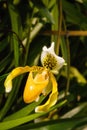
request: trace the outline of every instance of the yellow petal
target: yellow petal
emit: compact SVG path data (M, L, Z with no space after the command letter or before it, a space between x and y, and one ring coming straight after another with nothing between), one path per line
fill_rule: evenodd
M12 70L12 71L7 77L4 83L5 89L6 92L10 92L12 88L12 80L16 77L24 73L32 71L32 72L36 72L40 71L40 72L44 70L46 68L37 66L28 67L30 66L27 66L23 67L18 67Z
M26 66L24 67L18 67L14 69L13 70L7 77L4 83L5 89L6 92L10 92L12 88L12 80L19 75L23 74L21 73L29 72L30 68L31 67Z
M49 108L56 104L56 103L58 99L58 94L57 83L55 78L53 74L51 72L50 75L51 81L53 86L52 87L52 92L49 97L49 98L45 104L37 107L35 108L35 112L41 112L49 110Z
M23 98L26 103L29 103L35 101L42 92L45 87L46 87L49 82L49 77L47 73L47 71L43 71L42 73L37 73L35 77L36 78L33 78L33 74L34 73L30 72L25 86L23 97Z

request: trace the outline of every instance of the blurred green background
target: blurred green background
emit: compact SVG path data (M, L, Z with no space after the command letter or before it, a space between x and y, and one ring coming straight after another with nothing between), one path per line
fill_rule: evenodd
M3 130L9 130L7 129L18 130L22 129L29 130L46 130L86 130L87 128L87 30L87 0L0 0L0 129ZM35 107L42 102L44 102L45 99L42 95L39 102L34 102L30 104L25 104L22 98L25 82L26 82L27 74L25 74L14 79L13 84L13 90L8 94L5 93L4 84L5 79L9 72L16 67L28 65L28 66L39 65L41 66L40 57L41 52L44 45L48 47L50 46L52 41L56 42L55 43L55 52L64 58L67 64L67 65L62 68L56 78L58 82L59 98L57 104L51 108L48 112L44 113L35 113L34 111ZM36 121L40 118L41 121L39 122Z

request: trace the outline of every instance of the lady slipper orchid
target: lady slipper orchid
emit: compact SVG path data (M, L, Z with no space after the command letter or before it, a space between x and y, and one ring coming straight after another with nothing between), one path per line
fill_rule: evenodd
M41 62L43 66L44 67L36 66L29 67L29 66L22 67L18 67L14 69L10 73L7 77L4 83L5 89L6 92L10 92L12 88L12 80L16 77L22 74L27 72L29 73L28 76L24 90L23 97L25 103L30 103L34 101L38 101L39 99L39 97L42 93L45 96L49 94L49 97L45 104L38 106L35 108L35 112L39 112L48 111L50 107L51 107L56 104L56 103L58 99L58 89L57 84L58 86L55 76L54 77L53 73L58 73L59 69L63 66L65 62L64 59L56 55L54 51L54 41L51 45L52 46L48 48L45 46L44 45L43 50L41 54Z

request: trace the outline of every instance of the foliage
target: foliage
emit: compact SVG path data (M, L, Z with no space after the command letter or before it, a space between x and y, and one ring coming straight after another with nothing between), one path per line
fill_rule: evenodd
M54 129L57 130L82 130L87 127L87 108L86 110L87 104L87 37L86 39L87 31L86 33L87 27L87 1L85 0L52 0L10 0L8 1L4 0L0 0L0 122L0 130L10 129L15 130L15 129L19 130L30 129L40 130L45 128L48 130ZM51 41L55 41L55 52L60 55L64 58L67 64L63 69L61 69L59 74L55 76L58 82L59 98L57 104L50 108L48 112L38 113L34 112L35 107L45 101L45 97L41 95L39 102L34 102L29 104L25 104L22 98L25 83L27 74L18 77L14 79L13 84L13 90L9 94L5 94L4 83L6 77L12 69L19 66L23 66L28 65L28 66L39 65L41 66L40 60L40 56L42 49L43 45L50 46ZM82 31L80 34L78 33L74 36L75 31L79 32ZM40 118L40 122L35 123L36 120L37 122ZM73 33L69 35L71 30Z

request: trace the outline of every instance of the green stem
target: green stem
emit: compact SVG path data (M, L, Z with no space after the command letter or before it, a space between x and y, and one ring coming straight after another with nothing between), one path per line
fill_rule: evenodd
M66 87L65 96L67 96L69 90L70 80L70 52L69 41L67 37L66 36L67 49L67 83Z
M69 90L70 80L70 50L68 37L66 34L66 42L67 56L67 60L66 58L67 66L66 70L67 74L67 83L65 93L65 95L66 97ZM67 33L67 30L64 18L63 19L64 29Z
M59 48L61 35L60 33L61 33L62 20L62 0L59 0L58 3L59 16L58 19L58 36L57 40L58 38L56 45L55 49L57 49L55 51L58 56L59 52Z

